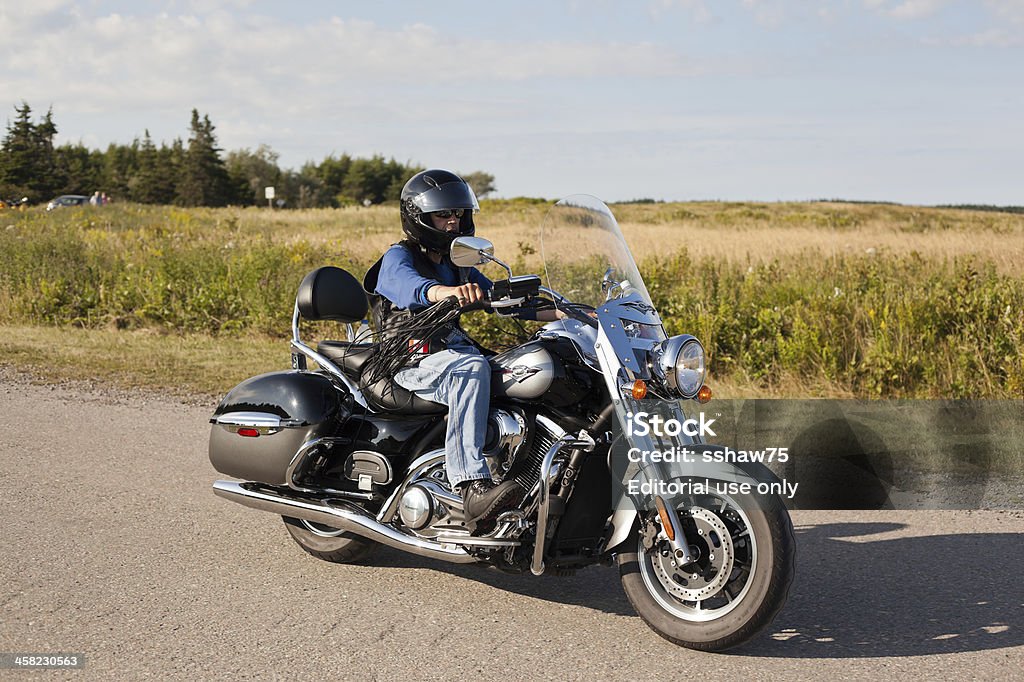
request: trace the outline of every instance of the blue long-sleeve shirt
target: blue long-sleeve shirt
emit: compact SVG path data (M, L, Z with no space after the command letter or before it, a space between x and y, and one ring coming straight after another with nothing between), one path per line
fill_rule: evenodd
M436 280L422 276L414 267L412 254L402 246L394 245L383 256L377 282L376 293L388 299L398 308L417 311L432 304L427 298L427 291L430 287L438 285L453 286L459 284L457 271L451 264L444 262L435 265ZM479 352L469 338L460 330L456 330L443 341L448 349L466 353L478 354ZM478 284L483 290L490 290L494 284L475 268L470 268L469 281Z
M377 282L376 293L388 299L398 308L414 311L432 305L427 298L427 290L435 285L455 286L459 284L457 270L445 261L435 265L436 279L427 278L419 274L414 266L412 254L402 246L394 245L383 256ZM470 268L469 281L478 284L483 290L491 290L493 283L475 268Z

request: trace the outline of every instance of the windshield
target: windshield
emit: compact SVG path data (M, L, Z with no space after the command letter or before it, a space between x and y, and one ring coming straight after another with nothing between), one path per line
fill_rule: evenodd
M609 300L636 294L647 304L653 305L650 296L617 223L609 208L597 198L587 195L573 195L563 199L550 209L541 226L540 241L547 286L571 301L597 307Z

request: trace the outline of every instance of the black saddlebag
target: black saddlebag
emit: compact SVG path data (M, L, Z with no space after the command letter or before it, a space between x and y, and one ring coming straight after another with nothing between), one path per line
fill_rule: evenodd
M297 451L307 441L334 433L351 414L347 394L336 386L323 374L309 371L287 371L266 374L247 379L230 391L219 405L210 421L212 425L209 446L209 458L215 469L227 476L274 485L287 485L286 472Z

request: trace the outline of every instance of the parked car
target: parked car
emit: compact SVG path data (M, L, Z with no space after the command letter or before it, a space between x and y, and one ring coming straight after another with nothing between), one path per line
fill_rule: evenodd
M0 199L0 209L24 209L28 202L28 197L22 197L19 199L12 199L6 200Z
M50 201L47 205L47 212L61 207L86 205L89 201L89 197L81 195L62 195Z

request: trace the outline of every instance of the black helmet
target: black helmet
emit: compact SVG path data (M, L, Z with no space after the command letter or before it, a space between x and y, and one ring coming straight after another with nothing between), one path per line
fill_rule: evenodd
M432 251L447 253L454 238L458 236L471 236L476 233L472 214L480 209L473 190L461 177L449 171L441 169L429 169L416 174L403 187L400 202L400 211L403 230L410 240ZM457 234L435 228L427 213L452 209L464 209Z

